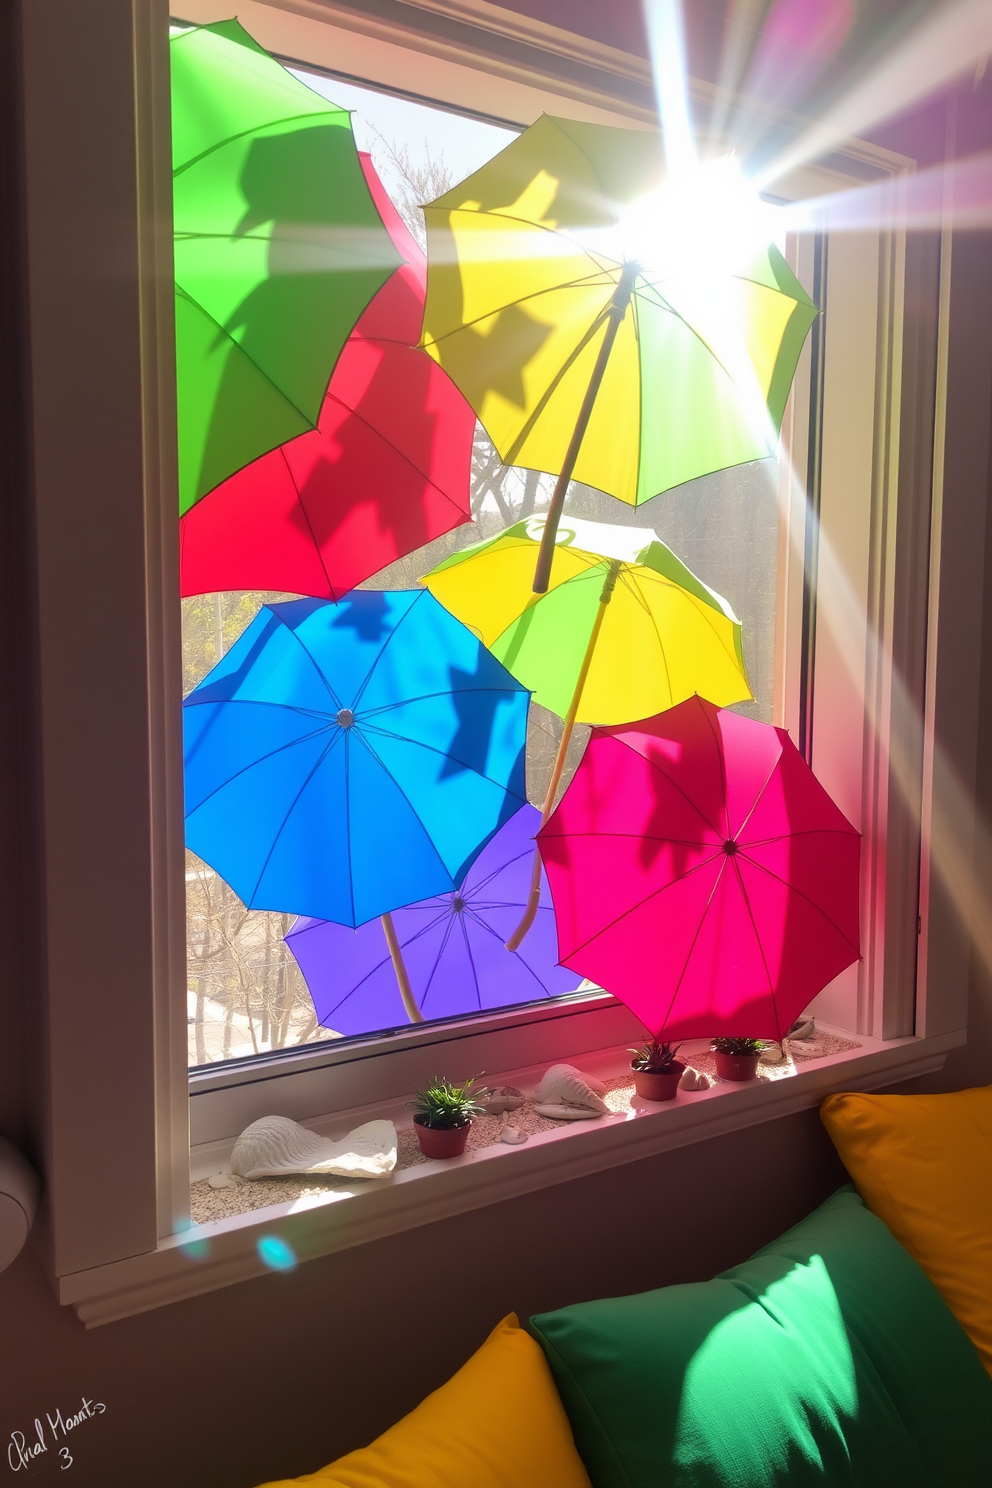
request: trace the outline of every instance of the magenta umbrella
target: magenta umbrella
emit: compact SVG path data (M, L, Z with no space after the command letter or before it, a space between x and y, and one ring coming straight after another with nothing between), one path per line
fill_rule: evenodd
M594 730L582 762L558 807L537 836L556 911L560 961L619 997L653 1033L670 1038L729 1036L781 1038L812 997L859 956L859 835L828 796L783 729L761 724L694 697L658 716L633 725Z

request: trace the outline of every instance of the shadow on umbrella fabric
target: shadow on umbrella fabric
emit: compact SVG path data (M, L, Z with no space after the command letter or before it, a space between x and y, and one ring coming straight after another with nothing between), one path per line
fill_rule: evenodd
M393 921L417 1006L425 1018L453 1017L561 996L579 987L580 975L559 965L554 914L546 880L542 880L540 907L531 935L517 953L506 952L504 941L521 914L528 893L535 835L541 814L530 804L516 813L487 845L455 889L394 911ZM376 920L355 929L320 920L300 918L285 938L303 973L320 1023L344 1035L356 1035L408 1024L380 922Z

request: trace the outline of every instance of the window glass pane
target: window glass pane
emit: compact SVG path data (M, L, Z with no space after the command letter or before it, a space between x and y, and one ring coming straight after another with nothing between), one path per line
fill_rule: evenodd
M304 978L284 938L294 915L250 911L208 864L187 852L187 888L189 1063L197 1066L339 1037L338 1029L320 1027ZM769 722L772 716L778 528L775 461L764 461L711 475L634 508L584 486L572 485L568 506L570 514L619 525L653 529L697 575L728 600L743 623L745 657L754 700L741 710ZM303 73L304 81L352 111L357 144L371 153L376 168L414 235L423 243L423 223L417 204L436 196L490 158L513 137L505 128ZM465 524L378 573L363 588L410 589L442 558L546 507L554 481L548 475L502 467L484 432L477 427L473 460L472 505L474 524ZM183 600L184 689L188 693L230 648L265 603L295 597L277 593L227 592ZM543 801L562 725L555 715L533 704L528 737L528 795L536 806ZM574 735L564 779L567 783L589 735L580 725Z

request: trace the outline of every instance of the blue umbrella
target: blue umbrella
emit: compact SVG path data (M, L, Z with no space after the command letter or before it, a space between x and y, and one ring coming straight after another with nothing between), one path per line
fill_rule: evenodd
M529 694L469 631L424 590L400 592L355 591L336 604L310 598L264 607L236 644L184 702L187 844L225 879L249 907L311 915L353 926L420 898L454 889L480 850L525 801L524 752Z
M457 888L397 910L392 918L414 998L422 1017L441 1018L539 1000L575 990L582 978L559 965L554 914L546 881L542 876L540 908L529 937L517 952L507 952L504 944L529 896L535 836L541 820L540 811L529 805L518 811L478 856ZM319 919L300 918L285 938L305 977L319 1021L343 1034L358 1034L401 1025L409 1016L397 986L392 959L380 925L372 922L355 930Z

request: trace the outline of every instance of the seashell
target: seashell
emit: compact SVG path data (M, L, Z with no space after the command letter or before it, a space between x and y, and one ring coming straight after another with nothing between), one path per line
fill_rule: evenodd
M528 1139L528 1134L515 1126L509 1125L505 1125L500 1134L500 1141L509 1145L519 1145L525 1143Z
M234 1186L233 1180L228 1174L221 1172L212 1175L207 1179L208 1185L212 1190L223 1190Z
M345 1177L386 1177L393 1171L397 1158L397 1133L391 1121L377 1120L362 1124L338 1141L329 1140L285 1117L271 1115L256 1120L238 1136L231 1158L231 1171L247 1179L283 1176L290 1173L306 1173Z
M776 1064L782 1062L786 1056L781 1045L775 1042L771 1042L763 1048L759 1057L759 1062L769 1064Z
M488 1115L497 1115L507 1111L515 1110L522 1106L525 1098L521 1090L510 1085L501 1085L492 1088L482 1102Z
M558 1064L548 1069L534 1091L535 1110L539 1115L552 1119L581 1120L608 1114L608 1108L603 1098L605 1087L599 1081L567 1064Z
M804 1020L799 1020L789 1032L787 1036L790 1042L810 1040L816 1038L815 1018L811 1018Z
M698 1070L691 1066L686 1067L680 1079L678 1089L686 1091L696 1091L709 1088L715 1084L715 1078L707 1072Z

